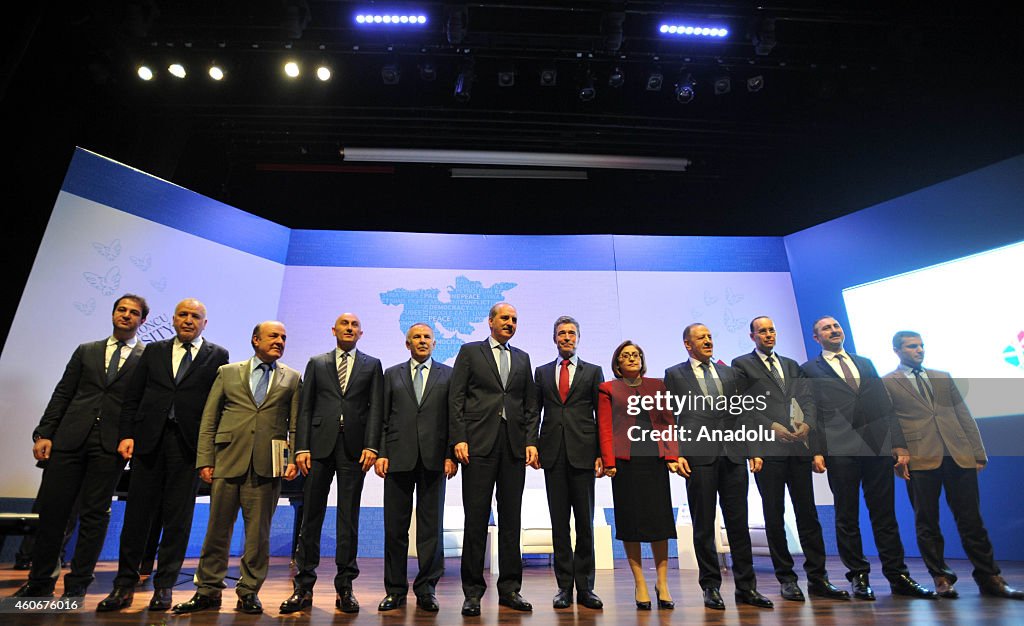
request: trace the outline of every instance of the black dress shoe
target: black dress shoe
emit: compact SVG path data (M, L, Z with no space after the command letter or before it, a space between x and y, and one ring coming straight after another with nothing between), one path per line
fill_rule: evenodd
M120 610L131 606L134 594L134 588L130 587L115 586L109 594L104 599L100 601L96 608L97 612L107 612Z
M338 594L336 600L336 608L344 613L359 613L359 604L351 589L346 589Z
M773 602L755 589L747 590L736 590L734 596L737 602L742 603L761 608L773 608Z
M655 588L657 599L658 606L659 610L669 610L674 609L675 605L673 600L663 600L661 597L660 591L656 584Z
M263 613L263 606L256 593L249 593L241 596L237 599L235 610L247 614L259 614Z
M938 599L938 594L934 591L926 588L915 581L908 575L903 574L890 581L891 591L893 594L919 598L926 599Z
M32 566L32 560L21 557L16 557L13 567L14 570L30 570Z
M21 597L44 598L53 597L54 593L52 587L47 588L36 585L30 582L26 582L18 589L13 593L11 597Z
M532 611L532 604L527 601L517 592L510 593L499 596L499 605L508 607L518 611Z
M848 591L839 589L826 579L820 580L812 580L808 581L808 593L813 596L834 599L850 600L850 595Z
M938 576L934 578L935 588L935 592L942 598L951 599L955 599L959 597L959 593L954 586L954 581L950 578L946 576Z
M554 609L564 609L569 608L572 604L572 591L568 589L559 589L557 593L554 595L552 604Z
M577 595L577 602L588 609L599 610L603 609L603 602L591 589L586 591L580 591Z
M1000 576L996 575L977 580L981 594L983 595L1018 600L1024 600L1024 591L1018 590L1008 586L1005 580Z
M782 583L780 593L783 599L790 601L794 601L801 602L805 601L805 597L797 582L793 581Z
M478 616L481 614L480 599L476 598L466 597L461 609L461 614L464 616Z
M867 574L856 574L850 579L853 587L853 596L859 599L869 601L874 601L876 598L873 590L870 586L868 576Z
M406 604L406 595L388 594L379 602L378 611L390 611L401 607Z
M169 588L155 588L151 599L148 606L148 610L157 611L165 611L171 608L172 604L172 590Z
M439 605L436 596L432 593L428 594L423 594L417 595L417 606L421 609L431 612L439 612Z
M62 594L61 598L84 598L87 594L87 587L81 586L66 586Z
M705 607L717 610L725 610L725 604L717 588L708 588L703 591L703 600Z
M197 592L188 601L174 605L173 612L176 614L190 613L210 609L220 609L222 600L220 594L210 596L202 595Z
M312 591L301 589L295 589L293 594L283 601L279 608L280 614L289 614L297 612L312 606Z

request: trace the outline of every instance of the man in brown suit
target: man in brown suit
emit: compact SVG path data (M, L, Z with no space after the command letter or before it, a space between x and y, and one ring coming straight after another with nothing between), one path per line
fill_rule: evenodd
M262 613L262 606L257 594L266 577L269 563L269 542L270 526L280 491L280 474L274 474L273 440L292 441L299 406L300 376L298 372L276 361L283 355L287 331L281 322L267 321L254 327L252 339L255 355L250 359L220 367L204 409L199 433L196 466L203 481L212 483L208 527L196 574L197 591L191 599L174 607L175 614L220 607L233 527L240 507L245 521L245 540L236 592L238 596L236 610L247 613ZM283 476L290 481L298 474L295 465L290 463L284 469Z
M954 587L957 577L944 560L944 541L939 524L939 497L943 487L958 529L963 547L974 567L973 576L982 594L1024 600L1024 592L1009 587L1000 575L1000 569L994 560L993 549L979 510L978 474L986 465L987 457L977 425L949 373L923 368L924 344L920 334L912 331L900 331L893 336L893 350L900 359L900 366L883 378L908 445L910 458L909 465L897 466L897 470L908 483L909 496L914 507L917 538L922 557L936 584L936 591L942 597L955 599L959 595Z

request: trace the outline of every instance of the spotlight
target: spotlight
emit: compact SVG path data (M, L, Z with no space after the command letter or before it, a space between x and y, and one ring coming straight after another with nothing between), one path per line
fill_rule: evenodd
M325 65L320 65L316 70L316 75L319 80L323 82L329 81L332 75L331 69Z
M168 66L168 72L173 76L182 79L186 77L186 71L183 65L178 63L174 63Z
M463 68L458 75L454 87L453 95L456 100L462 103L468 102L471 97L472 84L475 79L475 75L472 66L470 65Z
M664 77L660 70L655 69L651 71L648 75L646 83L646 90L651 91L660 91L663 85Z
M208 71L210 78L216 81L222 80L225 76L223 69L216 65L211 65Z
M397 85L400 81L400 71L397 64L387 64L381 68L381 77L384 84L389 85Z
M714 94L719 95L728 94L731 90L731 77L726 75L727 76L721 76L715 79L714 84Z
M137 68L137 74L141 80L146 81L151 81L154 77L154 73L150 67L142 65Z
M594 84L593 76L588 71L585 75L578 92L579 99L584 102L592 101L596 96L596 90Z
M729 32L727 28L719 26L704 26L689 24L672 24L664 23L659 26L658 31L663 35L678 37L688 37L708 39L723 39L728 36Z
M747 78L746 83L747 91L752 93L755 92L759 92L764 86L764 79L763 75L757 75Z
M437 69L435 64L431 61L425 61L418 65L419 73L421 80L428 82L436 81L437 75Z
M512 87L515 83L515 73L514 69L504 69L506 70L499 71L497 75L497 82L499 87Z
M608 84L610 87L619 88L623 86L625 78L624 72L620 66L614 66L609 75Z
M544 87L552 87L557 85L557 70L554 68L543 68L540 73L540 85Z
M416 14L397 15L389 14L363 14L362 13L354 15L354 21L360 25L380 25L382 24L390 26L420 26L426 24L427 20L426 15Z
M284 66L284 71L286 75L291 78L297 78L300 74L300 69L298 64L294 61L287 61Z
M677 102L681 104L688 104L694 99L695 95L694 86L695 82L691 74L687 73L680 81L676 83L674 90Z

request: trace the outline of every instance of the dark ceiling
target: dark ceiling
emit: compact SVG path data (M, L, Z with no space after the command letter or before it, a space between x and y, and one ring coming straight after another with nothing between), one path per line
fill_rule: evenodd
M645 233L719 235L783 235L1024 152L1024 28L1018 3L921 2L575 2L376 3L335 0L86 0L20 4L4 54L2 103L11 168L6 169L21 257L14 274L25 277L74 145L79 145L261 216L298 228L503 233ZM363 165L343 162L338 151L346 147L437 148L674 157L690 159L688 171L589 170L587 180L452 180L447 165ZM656 30L661 21L722 24L731 31L725 40L701 41L662 37ZM375 9L426 14L423 28L364 28L352 16ZM471 63L475 79L467 103L452 97L456 76ZM693 75L695 98L688 105L675 102L674 86L687 74ZM295 81L285 80L280 67L289 56L302 61L305 74ZM329 62L335 77L325 84L310 77L312 63ZM229 74L220 84L209 80L202 70L215 59ZM184 80L173 79L163 68L178 59L191 71ZM147 84L134 74L139 63L152 63L159 75ZM590 75L597 95L586 103L579 98L580 85ZM648 74L659 70L665 79L660 91L647 90ZM713 82L724 75L731 79L731 92L715 96ZM398 85L382 84L384 65L398 67ZM557 85L541 86L539 76L546 68L557 71ZM611 88L608 76L617 65L625 76L624 86ZM749 93L746 79L763 76L763 90ZM513 86L498 86L499 71L514 72ZM434 65L436 80L421 78L424 65Z

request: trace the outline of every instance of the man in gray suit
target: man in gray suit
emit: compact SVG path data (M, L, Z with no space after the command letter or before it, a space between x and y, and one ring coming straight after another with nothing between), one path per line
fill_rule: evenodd
M336 574L335 578L336 608L346 614L359 612L359 604L352 591L352 583L359 573L357 562L359 511L365 473L375 464L380 446L383 382L380 360L355 349L364 332L359 317L345 312L336 319L332 332L336 339L336 348L326 353L312 357L306 367L296 438L296 464L305 476L303 513L299 541L295 556L296 574L293 581L293 594L281 604L281 613L292 613L311 606L313 589L320 558L320 539L331 485L337 475Z
M448 386L452 368L430 358L436 344L430 325L419 323L411 326L406 335L406 346L412 357L387 369L384 374L383 434L375 470L384 480L385 567L384 578L387 594L377 607L381 612L404 606L408 588L408 532L413 506L413 491L416 495L416 541L419 570L412 587L420 608L434 613L439 609L434 589L444 570L444 554L442 538L445 479L455 476L457 468L448 446Z
M960 595L954 587L957 577L944 560L944 541L939 524L939 496L943 489L957 525L964 550L974 567L973 576L982 594L1020 600L1024 599L1024 592L1009 587L1001 576L979 508L978 473L987 465L987 457L977 425L949 373L923 368L924 344L920 333L900 330L892 338L893 349L900 360L900 366L883 378L909 449L909 464L899 468L901 476L908 481L908 492L915 511L916 534L921 555L941 597L955 598Z
M290 463L275 472L274 440L288 443L292 440L299 406L300 378L298 372L278 362L285 349L286 329L280 321L265 321L255 326L252 336L254 358L220 367L204 409L198 439L196 465L202 480L212 484L208 527L196 575L198 590L189 601L174 606L174 613L186 613L220 607L228 561L232 530L240 507L245 521L245 540L236 592L238 596L236 610L253 614L262 613L262 606L257 594L266 577L269 564L269 540L271 520L277 505L281 484L280 475L291 481L297 474L296 466Z
M150 308L141 296L126 294L114 302L112 314L113 332L108 338L79 345L72 355L33 434L33 455L37 461L48 461L38 498L40 522L36 537L29 580L13 595L27 597L52 597L57 574L54 567L58 561L65 529L76 499L80 498L79 533L70 571L64 578L64 597L82 597L93 580L93 572L102 548L110 515L110 501L124 465L124 459L117 453L119 418L123 397L144 347L135 337Z

